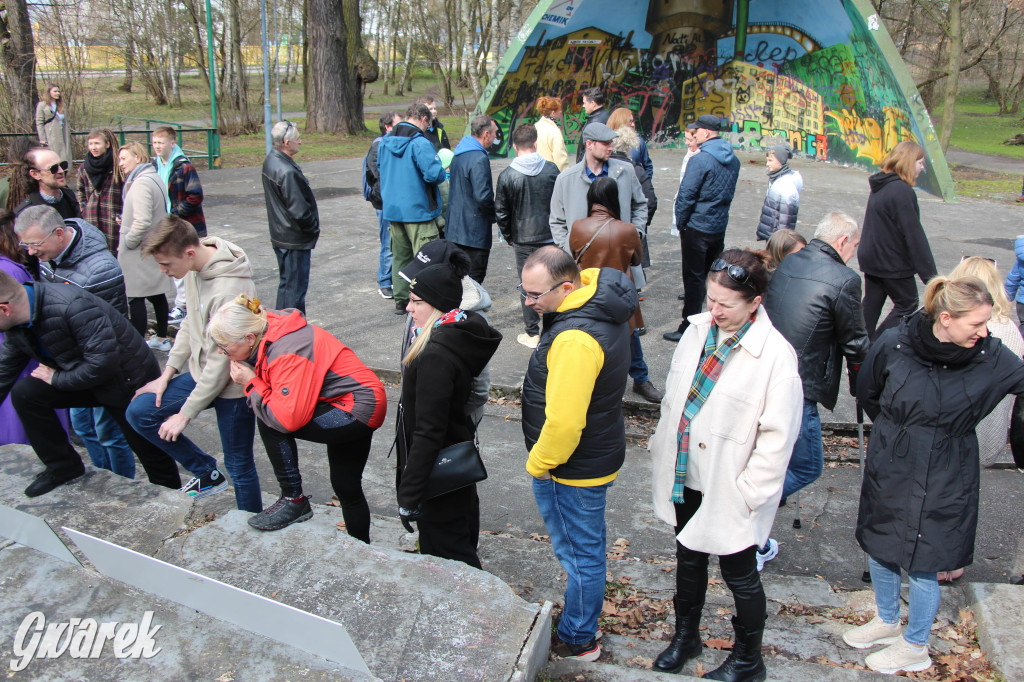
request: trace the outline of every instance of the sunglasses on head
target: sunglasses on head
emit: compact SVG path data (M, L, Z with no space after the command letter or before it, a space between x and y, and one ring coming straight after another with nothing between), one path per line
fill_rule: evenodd
M47 171L55 175L59 169L63 171L67 171L69 167L68 161L60 161L60 162L44 168L36 168L36 170L40 172Z
M710 272L719 272L724 270L732 280L738 284L750 286L753 290L753 286L750 280L750 273L742 266L730 264L722 258L718 258L711 264Z
M998 267L997 260L991 258L983 257L978 257L993 264L993 266ZM961 262L963 262L970 258L976 256L965 256L967 255L961 257Z

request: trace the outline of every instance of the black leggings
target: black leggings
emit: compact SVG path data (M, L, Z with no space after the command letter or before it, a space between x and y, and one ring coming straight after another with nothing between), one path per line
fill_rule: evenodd
M719 556L719 563L723 579L733 593L737 620L749 631L759 631L764 627L766 616L766 597L756 566L756 555L757 547L753 545L737 553ZM676 543L677 563L677 598L680 602L679 613L704 604L708 581L709 554L685 548L677 539ZM677 535L696 512L702 501L702 493L685 487L683 504L674 504L677 522L675 528Z
M145 304L147 300L153 305L156 325L156 335L162 338L167 337L169 307L167 299L164 293L152 296L129 298L128 302L130 323L144 338L147 330L147 315Z
M257 420L258 429L282 491L282 497L297 497L302 495L302 486L298 463L297 439L326 444L332 487L339 499L348 534L366 543L370 543L370 511L361 486L362 475L371 449L373 429L354 419L350 414L331 405L322 403L316 407L313 416L306 425L291 433L283 433Z

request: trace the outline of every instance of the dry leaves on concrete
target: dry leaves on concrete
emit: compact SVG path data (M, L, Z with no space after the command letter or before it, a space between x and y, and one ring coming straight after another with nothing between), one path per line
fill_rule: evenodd
M954 682L993 681L1001 678L986 658L978 645L973 612L962 608L959 613L960 621L938 630L934 635L951 643L950 654L932 654L933 666L928 670L917 673L908 673L909 677L925 680L940 680Z
M629 576L622 576L616 579L607 579L604 603L599 621L599 625L603 632L647 639L662 639L666 633L665 622L671 607L671 599L653 599L634 587Z

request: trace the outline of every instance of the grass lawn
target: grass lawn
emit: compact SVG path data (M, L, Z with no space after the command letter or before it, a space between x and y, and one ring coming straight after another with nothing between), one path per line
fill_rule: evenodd
M983 90L964 88L958 98L956 109L956 116L950 142L951 147L967 151L1019 159L1024 159L1024 146L1004 145L1001 143L1019 133L1024 133L1024 114L997 116L998 107L995 103L982 99ZM933 116L933 122L938 125L937 111ZM1016 192L1020 190L1019 183Z

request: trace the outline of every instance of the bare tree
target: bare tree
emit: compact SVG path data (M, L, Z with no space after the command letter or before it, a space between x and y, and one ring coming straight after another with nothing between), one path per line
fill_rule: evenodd
M361 44L361 24L358 0L308 0L309 83L306 130L350 134L366 130L363 120L363 85L376 79L379 73L377 64Z
M0 84L0 105L0 111L10 111L9 120L0 121L3 127L13 131L28 132L34 130L34 114L38 96L35 80L36 56L28 10L25 0L0 0L0 31L0 64L4 77Z

